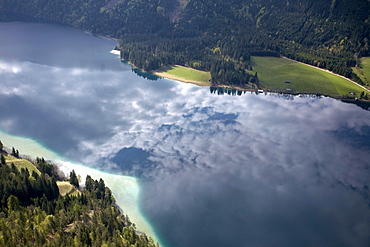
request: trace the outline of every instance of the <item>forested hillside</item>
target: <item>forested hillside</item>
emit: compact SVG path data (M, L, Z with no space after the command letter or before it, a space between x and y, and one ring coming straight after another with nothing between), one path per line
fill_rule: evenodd
M97 34L109 36L120 39L119 46L122 52L122 58L130 61L137 67L150 71L165 65L177 64L211 72L213 85L226 84L244 87L258 86L258 78L247 71L251 69L250 56L284 56L327 69L363 83L351 70L358 62L358 58L369 55L370 3L366 0L232 0L228 1L218 0L60 0L0 0L1 20L12 20L21 18L20 14L46 21L54 21L81 27Z
M76 174L73 170L70 175L70 187L76 186L72 191L63 196L60 195L56 180L61 179L58 172L53 165L48 164L44 159L37 159L34 167L30 162L7 154L4 150L0 141L0 153L1 157L0 168L0 246L133 246L156 246L152 239L142 234L138 234L133 223L131 223L128 217L122 214L116 205L110 189L106 187L102 178L98 182L87 175L85 188L80 191ZM25 163L27 167L22 167Z

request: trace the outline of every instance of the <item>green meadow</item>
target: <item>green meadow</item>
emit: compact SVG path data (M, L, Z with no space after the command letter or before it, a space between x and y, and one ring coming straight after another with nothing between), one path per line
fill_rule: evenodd
M63 196L64 196L69 193L73 191L73 192L75 191L75 187L68 182L66 181L57 181L57 185L59 190L59 193Z
M207 72L194 69L182 66L176 65L172 66L166 66L160 69L155 71L155 74L168 78L172 79L176 79L187 82L199 82L205 84L209 84L210 86L210 81L211 77L210 72Z
M34 171L39 174L40 174L39 170L30 162L27 160L23 159L19 159L10 155L7 155L5 156L6 160L6 164L11 165L12 163L20 170L23 168L27 168L30 174L32 174L32 171Z
M360 66L356 68L352 68L354 73L356 73L362 80L365 84L370 84L370 57L362 57L364 58L360 58Z
M365 90L346 79L331 73L321 70L317 68L293 61L285 58L269 57L252 57L253 72L257 72L262 89L284 92L316 93L327 95L334 97L346 96L350 95L350 91L353 91L358 95Z

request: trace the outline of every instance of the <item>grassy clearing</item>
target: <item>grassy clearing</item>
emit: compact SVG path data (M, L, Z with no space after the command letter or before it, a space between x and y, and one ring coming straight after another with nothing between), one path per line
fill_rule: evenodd
M198 85L209 86L211 85L211 81L210 83L211 77L210 72L201 71L186 67L177 65L173 65L175 66L166 66L155 71L154 74L159 76L162 77L181 81L186 82L193 83Z
M59 189L59 193L63 196L64 196L69 193L73 190L75 189L73 185L72 185L68 182L63 181L59 181L58 180L57 185Z
M262 88L265 89L287 92L314 93L319 93L335 97L347 95L352 91L359 95L364 89L339 76L326 72L314 67L283 58L271 57L252 57L252 61L253 71L258 73ZM291 83L286 83L287 80Z
M19 171L23 168L27 168L28 169L30 174L32 174L32 170L39 174L41 174L41 172L29 161L24 159L20 159L10 155L5 155L7 165L11 165L13 162L16 167L17 167ZM57 181L57 185L59 189L60 194L63 196L67 194L75 195L79 195L79 191L72 185L69 182L65 181Z
M368 83L366 78L364 76L362 71L361 71L362 69L357 67L356 69L356 67L352 67L353 74L354 72L365 84Z
M32 174L32 171L34 171L40 174L40 172L32 163L27 160L23 159L19 159L10 155L7 155L5 156L7 165L11 165L12 163L20 170L23 168L27 168L30 174Z
M362 57L364 58L360 58L360 67L356 68L352 68L354 72L355 73L361 78L364 83L370 84L370 57Z
M365 58L361 58L361 68L362 66L361 70L368 83L370 83L370 57L363 57Z

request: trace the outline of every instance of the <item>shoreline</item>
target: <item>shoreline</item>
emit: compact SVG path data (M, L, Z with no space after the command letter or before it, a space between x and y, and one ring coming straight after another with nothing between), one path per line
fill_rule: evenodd
M65 159L54 152L41 145L37 140L8 134L0 130L0 140L6 148L13 147L20 151L22 158L33 160L37 157L42 157L58 167L67 177L73 169L79 177L81 186L85 183L86 176L89 175L94 179L98 180L101 178L105 181L106 186L110 188L118 206L123 213L129 217L132 222L136 224L138 232L143 232L148 236L152 237L154 241L161 244L152 227L141 212L139 203L140 195L140 182L134 177L112 174L95 169L81 164L73 163Z
M179 81L181 82L194 84L200 86L212 86L212 85L211 81L207 82L203 81L197 81L175 76L176 75L171 75L165 72L158 72L158 70L156 70L148 72L151 73L159 77L165 78L167 79ZM192 68L179 65L174 65L178 67L183 67L189 69L191 69L196 70Z
M121 58L121 51L119 50L114 49L109 52L120 57L121 61L125 61L126 62L134 68L146 73L149 73L158 76L158 77L167 79L184 83L188 83L193 84L199 86L206 86L211 87L213 83L209 82L200 81L192 80L188 79L171 75L165 72L157 72L162 68L152 71L146 71L138 67L130 61L129 60L125 60ZM175 66L188 68L189 69L194 69L189 67L179 65L175 65Z
M158 72L157 70L151 71L145 71L136 66L129 61L121 59L123 61L125 61L134 68L142 71L146 73L150 73L159 77L179 82L184 83L188 83L199 86L206 87L213 87L234 90L232 89L243 91L255 92L278 93L282 93L296 95L296 93L292 93L272 90L268 89L250 88L245 88L236 86L220 84L218 85L212 85L211 81L210 83L200 81L190 80L185 78L174 76L164 72ZM370 90L354 81L348 78L328 70L324 69L308 64L301 62L282 56L280 57L282 58L296 62L304 65L309 66L340 77L347 80L363 89L370 94ZM333 96L328 94L320 94L323 96L327 96L336 99L358 100L367 102L369 100L359 99L355 97ZM110 53L120 56L121 51L113 49ZM309 94L307 95L318 94L316 93L298 93L301 94ZM175 65L181 67L185 67L180 65ZM193 68L186 67L191 69Z

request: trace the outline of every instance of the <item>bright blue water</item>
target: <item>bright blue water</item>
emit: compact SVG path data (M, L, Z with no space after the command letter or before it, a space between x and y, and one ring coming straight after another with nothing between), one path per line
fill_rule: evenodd
M149 81L133 73L130 66L119 61L118 57L108 52L117 44L113 41L92 36L80 30L64 26L27 23L0 23L0 130L15 135L30 137L65 157L102 170L139 177L142 185L141 208L167 246L370 246L370 202L369 198L370 176L370 112L350 104L327 98L292 97L288 98L266 95L245 94L237 96L211 94L210 89L166 80Z

